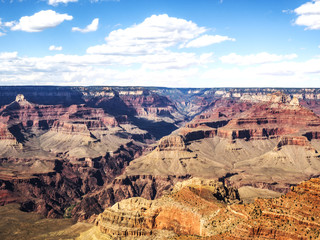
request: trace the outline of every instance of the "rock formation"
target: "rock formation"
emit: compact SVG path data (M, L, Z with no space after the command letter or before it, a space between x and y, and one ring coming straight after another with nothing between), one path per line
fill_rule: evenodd
M195 235L206 236L208 215L215 215L221 206L225 206L229 203L239 202L239 196L237 190L225 186L221 183L213 180L197 179L191 179L180 183L176 184L174 188L170 194L164 196L159 199L152 201L141 198L131 198L117 203L100 214L96 221L96 231L111 236L116 239L129 238L133 238L161 234L162 230L172 231L177 234L186 235ZM94 233L92 239L94 238Z
M42 105L31 103L20 93L13 102L0 108L0 201L1 205L13 202L21 203L25 211L36 211L50 217L62 217L68 208L79 203L84 195L98 191L106 184L111 183L116 176L120 175L125 167L131 160L140 155L147 142L153 142L154 137L146 131L139 128L130 122L119 122L116 116L112 116L100 108L92 108L83 104L66 106L60 105ZM103 210L97 206L97 209L89 210L84 210L83 216L90 217L93 213L97 214ZM76 214L80 218L84 218L80 214Z
M208 180L192 179L176 185L172 192L156 200L151 201L140 198L133 198L124 200L105 210L97 219L94 227L87 232L81 234L80 239L133 239L145 239L144 237L155 239L253 239L318 239L320 235L320 222L318 205L320 201L320 179L312 179L292 188L290 192L278 198L270 199L256 199L254 203L246 204L239 204L238 192L234 189L226 187L221 183Z
M291 97L277 91L276 93L252 100L248 97L239 100L229 99L223 99L215 101L212 107L197 116L183 127L159 141L158 146L154 151L131 162L126 171L127 175L147 174L156 175L181 175L204 176L210 178L223 179L237 187L248 186L267 188L274 191L287 192L291 185L319 174L320 168L320 140L317 133L320 125L320 117L308 109L300 106L296 97Z

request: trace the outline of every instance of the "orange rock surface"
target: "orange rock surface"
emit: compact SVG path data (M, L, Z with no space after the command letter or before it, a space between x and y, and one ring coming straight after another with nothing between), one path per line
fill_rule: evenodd
M138 239L143 236L160 239L209 239L279 239L283 240L320 239L320 179L316 178L304 182L292 188L290 192L278 198L270 199L256 199L254 203L248 204L235 203L234 193L237 191L226 187L212 180L208 185L209 180L202 181L197 179L193 179L177 184L171 193L157 200L152 201L139 198L128 199L121 202L108 209L98 217L96 224L96 231L101 232L115 239ZM168 230L174 234L169 238L162 236ZM224 191L229 191L226 196ZM219 201L219 193L222 196Z

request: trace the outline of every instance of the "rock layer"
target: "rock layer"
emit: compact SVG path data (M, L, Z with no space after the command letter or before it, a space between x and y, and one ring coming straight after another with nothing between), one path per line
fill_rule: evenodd
M154 151L131 162L126 171L127 175L147 174L160 175L181 175L204 176L210 178L223 179L236 187L249 186L267 188L271 190L282 192L288 191L291 185L319 174L320 170L320 141L317 134L320 124L320 118L310 110L300 106L297 98L288 96L278 92L274 94L252 99L248 97L238 101L231 99L223 99L215 101L212 107L196 117L190 122L169 136L162 139L158 142L158 146Z
M159 199L152 201L141 198L133 198L124 200L105 210L96 220L96 229L99 231L116 239L129 238L133 239L138 237L149 236L162 230L168 230L178 234L187 235L198 235L202 236L206 235L206 215L210 213L215 214L220 205L225 207L227 202L239 202L239 197L238 193L235 189L227 187L216 181L200 179L189 179L191 180L176 184L172 192L168 195L163 196Z
M90 230L90 235L84 233L79 239L97 239L103 239L107 238L114 239L145 239L144 237L155 239L255 239L318 239L320 235L320 222L318 205L320 201L320 179L312 179L292 188L290 192L278 198L270 199L256 199L254 203L248 204L238 204L237 190L225 187L221 183L205 180L193 179L176 185L171 193L157 200L151 201L140 198L135 198L124 200L105 210L97 219L95 227Z

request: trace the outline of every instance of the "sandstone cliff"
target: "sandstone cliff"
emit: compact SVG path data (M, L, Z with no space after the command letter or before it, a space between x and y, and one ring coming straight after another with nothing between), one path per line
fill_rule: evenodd
M301 239L318 239L320 235L320 223L318 206L320 199L320 179L312 179L292 188L290 192L278 198L270 199L256 199L254 203L248 204L238 204L237 190L225 187L220 183L208 180L192 179L176 185L172 192L157 200L149 201L142 198L133 198L122 201L105 210L96 220L96 226L81 235L79 239L204 239Z
M94 239L96 234L102 233L116 239L135 239L139 237L150 236L151 239L155 235L163 234L162 230L170 231L176 234L187 235L194 235L207 236L207 216L218 214L220 206L227 206L227 203L233 202L239 202L239 196L237 190L225 186L221 183L216 181L201 179L191 179L180 183L176 184L171 193L153 201L148 200L141 198L132 198L124 200L105 210L96 220L96 227L90 231L91 237L90 239ZM85 232L82 237L88 238L89 237Z

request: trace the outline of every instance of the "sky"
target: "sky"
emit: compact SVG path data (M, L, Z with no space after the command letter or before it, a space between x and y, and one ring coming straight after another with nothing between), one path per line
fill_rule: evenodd
M173 87L303 87L320 88L320 0L0 0L0 85L51 85L84 86L98 85L111 86L150 86Z

